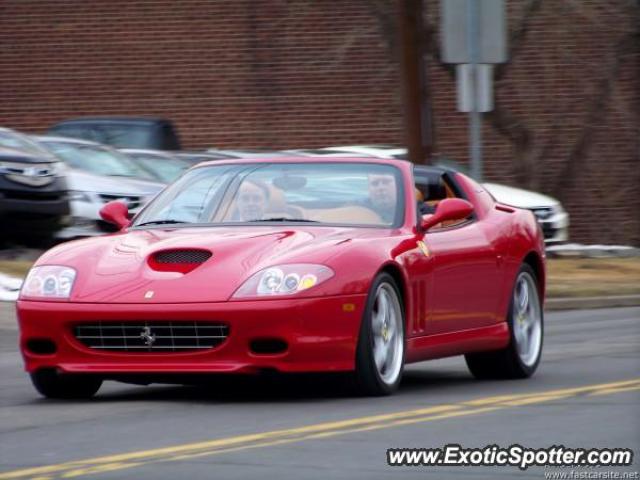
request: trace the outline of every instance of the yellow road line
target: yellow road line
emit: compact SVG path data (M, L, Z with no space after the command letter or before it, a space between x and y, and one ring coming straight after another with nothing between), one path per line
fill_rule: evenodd
M174 457L163 459L162 461L182 460L211 455L254 448L298 442L304 440L330 438L335 436L389 428L443 419L447 418L477 414L499 409L501 407L486 407L472 410L455 411L447 413L439 414L396 420L386 424L375 424L342 430L329 431L317 433L311 433L297 437L290 438L250 445L245 445L227 449L207 451L191 454L186 454Z
M529 398L536 396L571 396L582 393L587 393L594 390L598 390L610 388L620 388L635 385L640 385L640 378L604 384L591 385L540 392L523 394L509 395L505 395L482 398L464 402L465 405L470 405L474 406L478 405L495 404L504 404L510 401L516 401L520 399Z
M6 480L30 477L37 477L49 480L55 478L72 478L104 472L125 469L153 463L180 460L241 450L278 445L312 439L328 438L334 436L402 426L437 420L478 414L501 409L573 397L581 394L594 395L612 394L640 389L640 378L623 381L547 391L489 397L452 404L447 404L391 413L316 424L300 427L232 437L155 449L105 456L39 467L22 469L0 473L0 480Z
M598 390L589 394L591 396L612 394L636 390L640 390L640 385L631 386L615 388L609 388L601 390Z

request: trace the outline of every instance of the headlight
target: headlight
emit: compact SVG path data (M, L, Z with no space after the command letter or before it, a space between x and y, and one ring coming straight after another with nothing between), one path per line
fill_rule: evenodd
M560 203L557 204L552 206L552 211L554 215L566 213L564 209Z
M50 164L50 169L52 174L55 175L61 175L65 174L66 170L67 170L65 165L64 162L55 162Z
M67 299L70 295L76 276L76 272L73 268L61 266L38 266L32 268L23 284L19 297L48 298Z
M83 191L79 191L71 190L67 193L69 193L69 200L83 202L92 203L93 200L91 198L88 192Z
M326 266L313 264L290 264L271 267L263 270L253 275L234 293L233 298L239 298L272 296L289 295L309 289L325 281L333 276L334 272Z

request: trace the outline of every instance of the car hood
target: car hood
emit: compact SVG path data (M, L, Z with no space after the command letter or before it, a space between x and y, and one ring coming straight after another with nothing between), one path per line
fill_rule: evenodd
M74 302L105 303L159 303L218 302L228 300L239 286L253 274L267 267L285 263L317 263L331 266L331 259L349 247L351 240L368 235L372 229L327 227L297 228L286 226L262 227L210 227L134 230L124 233L66 243L54 248L41 257L37 264L63 265L75 268L77 275L70 300ZM203 249L213 253L210 258L190 272L157 271L150 262L155 254L163 250ZM327 294L319 284L316 295Z
M19 163L30 163L34 164L53 163L60 163L60 160L47 152L37 153L29 151L6 147L0 145L0 161L14 162Z
M102 176L74 169L67 169L65 173L68 185L70 190L115 194L138 195L154 195L164 188L163 184L133 178Z
M498 202L520 208L526 208L528 209L537 207L554 206L559 204L558 200L548 196L539 193L498 184L488 183L483 183L484 186Z

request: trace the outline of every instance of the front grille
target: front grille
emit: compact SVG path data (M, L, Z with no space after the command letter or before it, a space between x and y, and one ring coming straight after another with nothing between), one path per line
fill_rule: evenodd
M85 346L93 349L109 351L152 352L184 352L214 348L223 343L228 336L229 329L227 325L217 322L185 321L105 322L88 323L75 326L73 330L75 338Z
M541 223L541 225L543 233L544 238L547 239L555 237L557 233L558 229L553 226L553 224L549 223Z
M154 257L157 262L163 264L169 264L192 263L199 264L204 262L212 256L211 252L204 250L169 250L156 253Z
M134 210L141 206L142 201L140 196L123 195L105 194L99 194L100 197L104 204L113 201L122 201L127 205L130 210Z
M6 191L3 196L8 199L17 200L40 201L56 201L64 199L66 193L64 192L39 193L27 191Z

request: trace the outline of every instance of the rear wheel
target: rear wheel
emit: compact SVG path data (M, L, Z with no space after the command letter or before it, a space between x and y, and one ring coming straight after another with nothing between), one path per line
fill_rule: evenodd
M535 273L529 265L523 264L517 276L514 286L507 321L510 333L510 343L506 348L498 351L466 354L466 362L472 374L478 378L526 378L531 376L536 370L540 360L543 341L543 310L538 289L538 285Z
M397 286L392 276L386 273L381 273L374 281L370 290L361 326L356 356L356 379L360 392L367 395L387 395L393 393L398 387L401 380L404 363L405 344L404 323L404 311Z
M39 393L47 398L68 399L84 399L92 397L99 389L102 383L102 378L78 374L61 374L53 369L42 369L30 374L31 380L34 386Z

